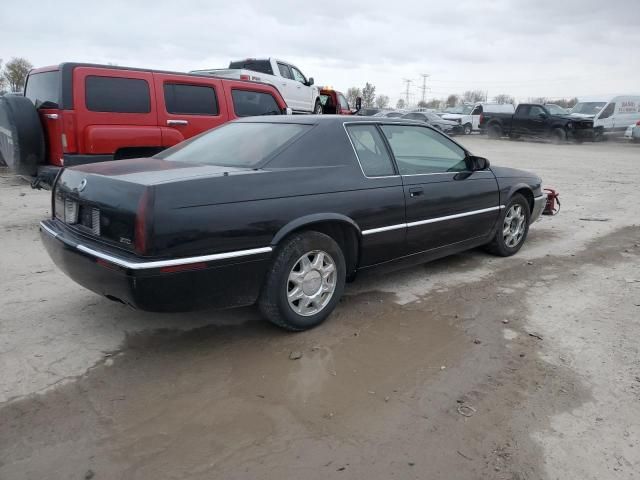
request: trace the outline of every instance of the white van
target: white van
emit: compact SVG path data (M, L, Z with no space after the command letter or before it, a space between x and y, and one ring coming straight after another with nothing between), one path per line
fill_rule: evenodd
M473 131L479 131L479 127L480 115L484 113L508 113L512 114L515 113L515 108L513 104L484 103L477 103L471 113L472 121L472 127Z
M594 117L594 131L596 135L623 136L627 128L640 120L640 95L622 95L611 98L606 104Z

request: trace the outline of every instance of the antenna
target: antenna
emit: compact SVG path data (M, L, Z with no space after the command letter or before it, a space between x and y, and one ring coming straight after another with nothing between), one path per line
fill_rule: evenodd
M430 88L426 86L426 81L430 76L430 74L424 74L424 73L420 75L422 78L422 87L418 87L422 92L422 100L423 104L425 102L426 92L428 90L430 90Z

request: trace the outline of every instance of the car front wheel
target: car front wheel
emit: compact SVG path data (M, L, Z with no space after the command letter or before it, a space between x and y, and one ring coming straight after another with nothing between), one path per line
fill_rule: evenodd
M522 194L515 194L502 212L496 233L492 241L486 246L490 252L500 256L511 256L518 252L524 243L528 235L530 216L530 210L529 203Z
M269 321L282 328L293 331L302 331L316 326L324 321L336 307L344 290L346 269L344 256L338 244L331 237L318 232L311 231L293 235L279 248L266 280L258 303L261 312Z
M314 114L318 115L323 114L323 108L321 103L320 100L317 100L315 104L314 110Z

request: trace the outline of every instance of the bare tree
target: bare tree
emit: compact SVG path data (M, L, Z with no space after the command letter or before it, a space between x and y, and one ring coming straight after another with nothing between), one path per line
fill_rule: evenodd
M383 109L388 107L390 101L389 96L382 94L381 94L376 97L375 103L377 108Z
M403 100L401 97L397 102L396 104L396 108L399 109L403 109L406 107L404 98Z
M23 90L28 72L32 69L32 64L25 59L19 57L15 57L5 65L3 76L9 85L9 89L13 92L19 92Z
M550 100L548 100L548 103L551 103L556 104L564 108L572 108L577 102L578 104L578 100L575 96L574 98L565 98Z
M463 97L464 101L470 103L474 103L482 101L485 101L485 92L480 90L474 90L472 91L466 91L463 93Z
M530 97L529 99L529 103L540 104L544 104L549 102L548 98L546 97Z
M375 86L367 82L365 86L362 91L362 102L364 107L370 108L374 106L375 98L376 97L375 92Z
M437 99L433 99L428 102L425 102L425 107L428 108L438 110L440 110L441 106L441 101Z
M494 102L501 104L515 104L515 98L507 94L499 94L494 97Z
M426 101L422 100L420 100L417 104L418 107L423 108L427 108L428 104Z
M351 87L347 90L346 94L347 100L350 106L351 105L355 105L356 103L356 98L358 97L362 97L362 92L360 88L355 87Z
M449 107L453 107L457 105L460 101L461 100L459 96L455 94L451 94L447 97L446 102L446 106Z
M4 92L5 85L6 83L3 72L2 71L2 59L0 59L0 93Z

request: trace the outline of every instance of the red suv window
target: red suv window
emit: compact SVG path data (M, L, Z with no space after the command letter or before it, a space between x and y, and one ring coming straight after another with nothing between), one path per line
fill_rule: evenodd
M168 113L175 114L208 115L218 115L219 111L217 97L213 87L173 83L164 83L164 90L165 104Z
M150 91L147 81L140 79L115 77L97 76L87 76L85 80L85 102L88 110L98 112L139 113L149 113L151 109Z

